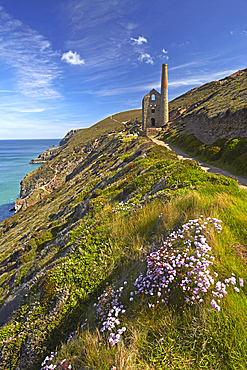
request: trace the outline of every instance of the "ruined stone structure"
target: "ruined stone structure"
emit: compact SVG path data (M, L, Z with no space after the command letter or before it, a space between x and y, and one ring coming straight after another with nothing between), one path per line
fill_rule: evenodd
M142 101L142 128L143 132L151 132L155 133L158 127L159 128L168 122L169 118L168 103L168 85L167 68L167 64L163 64L162 66L161 89L161 93L157 92L154 88L149 93L145 95Z

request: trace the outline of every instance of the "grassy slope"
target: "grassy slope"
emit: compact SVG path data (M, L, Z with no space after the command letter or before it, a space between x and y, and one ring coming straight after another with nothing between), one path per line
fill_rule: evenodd
M247 90L247 68L238 74L226 78L219 81L214 81L193 89L175 99L170 103L169 108L170 112L177 109L184 110L182 117L192 114L206 115L209 119L218 116L224 116L227 110L232 113L246 108Z
M143 139L122 135L112 136L101 140L96 150L97 158L90 152L86 168L73 176L58 190L48 195L34 206L1 223L2 244L1 249L1 304L13 293L23 288L22 296L27 295L20 308L1 330L0 335L3 345L1 353L1 369L14 369L17 363L25 370L31 362L36 370L40 367L40 363L45 354L53 349L88 317L91 329L65 347L59 356L66 356L75 368L111 369L114 364L119 368L185 368L204 368L233 368L245 351L246 340L243 321L237 321L240 317L245 318L246 302L244 293L238 301L232 292L218 316L212 311L208 302L200 309L185 309L182 317L174 304L149 311L145 302L138 301L130 308L124 320L127 328L126 339L117 347L109 348L106 339L97 332L98 325L94 313L93 304L106 286L116 286L126 279L130 283L144 267L145 254L160 243L169 230L176 229L190 218L201 214L221 217L224 223L223 235L212 239L220 274L223 278L232 272L246 279L245 262L238 254L246 244L246 192L240 192L234 180L202 172L198 166L189 161L179 162L174 154ZM129 202L130 209L118 205L121 200ZM229 346L225 338L234 335L234 342ZM217 330L216 321L220 316L221 324ZM222 349L228 354L222 359ZM241 332L241 346L237 336ZM230 350L234 352L234 358L230 358ZM202 343L202 332L206 337ZM238 314L237 305L242 309Z
M2 344L0 366L4 370L13 369L18 365L20 369L39 369L41 361L47 353L54 349L87 319L89 326L65 346L58 355L58 364L65 356L75 369L112 369L114 365L119 369L245 369L246 358L246 287L238 297L232 289L227 296L219 313L213 311L208 300L200 307L183 307L183 313L172 299L168 305L149 310L146 299L140 299L129 305L128 290L122 298L128 313L121 318L127 329L123 340L115 347L109 347L106 337L100 333L93 304L106 287L118 287L127 279L129 287L140 271L145 270L145 255L160 244L169 231L176 230L185 222L200 215L218 217L223 220L223 232L219 235L210 234L210 241L216 257L216 266L221 279L234 273L246 281L246 222L246 192L239 190L234 180L202 172L198 166L189 161L179 162L174 154L161 147L155 146L146 139L139 139L123 134L105 135L89 153L80 150L109 131L122 131L124 125L109 118L89 131L83 130L76 133L63 149L60 155L52 160L49 166L56 168L60 165L62 182L58 188L51 193L45 193L37 203L0 224L1 241L0 254L1 321L5 316L6 322L0 332ZM133 111L112 117L122 122L140 116L140 111ZM15 308L15 315L7 317L9 307ZM120 201L128 201L128 205L119 205ZM7 301L13 297L11 306ZM24 300L17 300L20 295Z
M87 317L89 325L64 346L58 355L57 364L66 357L75 369L112 369L114 365L118 369L246 369L246 353L247 348L246 333L246 287L238 296L232 289L228 294L218 314L212 309L208 300L203 305L194 307L183 307L183 313L174 300L167 305L149 309L146 298L136 299L134 303L130 304L127 292L123 297L123 303L127 311L121 318L122 324L128 328L122 340L114 347L110 347L107 342L107 336L99 332L100 325L96 318L96 312L92 304L98 300L94 295L80 318L82 324ZM113 216L108 206L100 212L100 216L104 232L99 236L109 235L113 250L117 250L118 255L123 245L124 257L102 287L120 288L126 279L131 290L131 284L141 271L145 271L145 253L155 245L160 245L168 230L176 229L190 219L196 218L200 215L219 217L223 222L223 231L219 236L211 234L210 240L216 260L215 265L221 279L230 276L232 272L246 281L246 262L241 256L246 254L246 191L239 192L233 184L215 186L205 181L198 181L196 190L183 189L172 197L168 202L163 198L159 198L132 212L123 210ZM193 170L189 172L193 177Z

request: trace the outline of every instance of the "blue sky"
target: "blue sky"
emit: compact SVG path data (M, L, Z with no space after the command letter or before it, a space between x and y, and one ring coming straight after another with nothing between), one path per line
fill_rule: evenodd
M236 71L247 67L247 0L151 0L51 0L0 0L0 139L17 138L61 138L71 129L88 127L109 115L122 111L140 108L142 97L154 87L159 91L162 63L168 63L169 89L169 101L192 88L201 84L222 78Z

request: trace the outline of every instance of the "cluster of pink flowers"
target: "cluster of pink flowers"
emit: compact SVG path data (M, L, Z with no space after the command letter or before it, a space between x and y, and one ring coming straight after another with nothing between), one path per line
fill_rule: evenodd
M57 355L57 352L51 352L50 356L47 356L41 365L41 370L52 370L56 369L58 365L52 363ZM72 366L68 363L71 362L67 359L65 359L60 362L60 366L61 370L68 370L72 369ZM72 332L69 336L66 343L68 344L73 338L74 336L80 332L76 331L74 332ZM87 324L87 318L84 323L84 324L81 325L81 329L83 329Z
M210 247L207 242L205 234L208 233L207 228L211 223L218 233L222 230L221 221L215 218L208 218L204 221L202 215L200 218L190 221L182 226L178 231L172 232L161 247L147 257L147 270L145 274L141 273L134 283L136 290L131 293L130 301L132 301L134 295L143 294L151 296L151 302L148 303L149 307L153 307L157 304L169 301L172 292L175 288L178 295L181 290L186 303L193 304L204 302L205 295L214 285L217 292L212 291L213 297L217 298L217 302L212 298L211 305L217 311L221 310L219 304L221 299L227 294L226 289L229 285L229 283L236 284L236 280L234 276L225 280L225 284L219 281L215 284L215 278L212 276L210 265L213 265L214 258ZM238 292L239 290L236 286L234 289ZM213 275L217 277L217 272Z
M57 352L51 352L51 355L46 357L44 361L42 362L41 366L41 370L52 370L56 369L58 365L54 364L52 364L52 362L56 356L57 354ZM69 360L65 359L60 362L60 369L64 370L68 370L72 369L72 367L69 363Z
M124 202L122 201L111 211L115 213L119 213L121 212L130 210L135 206L134 203L128 203L128 201Z
M144 158L143 159L147 157L146 153L142 153L144 154L140 155L140 158Z
M119 298L121 298L122 292L125 287L121 287L115 291L111 287L104 291L100 297L98 297L98 303L95 303L94 305L102 326L100 330L102 333L106 330L112 331L111 332L108 338L109 343L113 346L118 343L121 335L126 331L126 326L113 331L116 327L120 325L119 315L125 313L124 306L119 302ZM124 285L128 284L124 281Z
M51 352L50 356L47 356L44 360L41 365L41 370L46 370L50 369L52 370L56 368L57 366L58 365L49 364L48 366L48 363L51 363L54 359L57 354L57 352Z
M219 304L221 300L227 293L227 288L234 285L233 289L237 292L241 290L235 285L238 283L234 274L229 278L225 278L224 282L219 281L214 282L218 275L212 268L214 261L211 248L207 243L206 234L209 233L208 226L211 224L219 234L222 230L221 221L215 218L206 218L205 221L201 215L198 219L192 220L185 224L177 231L171 233L160 248L147 256L147 269L145 273L141 273L134 283L135 291L130 292L130 296L129 301L133 301L135 295L144 294L150 297L148 304L149 308L154 308L157 304L168 302L171 297L171 293L174 292L175 296L183 297L185 302L193 305L202 303L204 301L206 294L212 294L211 306L218 312L221 308ZM108 339L111 346L116 345L119 341L122 334L126 331L126 327L119 328L120 324L120 316L126 312L121 300L122 293L127 283L126 281L115 291L112 287L108 287L102 294L94 305L101 325L101 332L110 331ZM55 369L56 365L51 364L56 354L52 352L50 357L46 357L42 364L41 370ZM66 369L71 369L68 359L63 361L60 365L66 364ZM239 288L243 287L244 283L243 279L239 277ZM67 344L73 337L73 335L79 332L74 332L68 337ZM119 203L119 208L125 207L128 203ZM81 327L82 329L87 323L87 319ZM162 217L161 213L158 217Z

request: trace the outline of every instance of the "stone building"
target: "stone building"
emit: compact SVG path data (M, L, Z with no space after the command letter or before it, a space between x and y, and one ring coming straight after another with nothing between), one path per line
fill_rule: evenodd
M168 84L167 67L167 63L162 65L161 90L161 94L154 89L145 95L142 101L142 129L144 133L152 132L156 132L158 128L159 128L168 122L169 118L168 105Z

